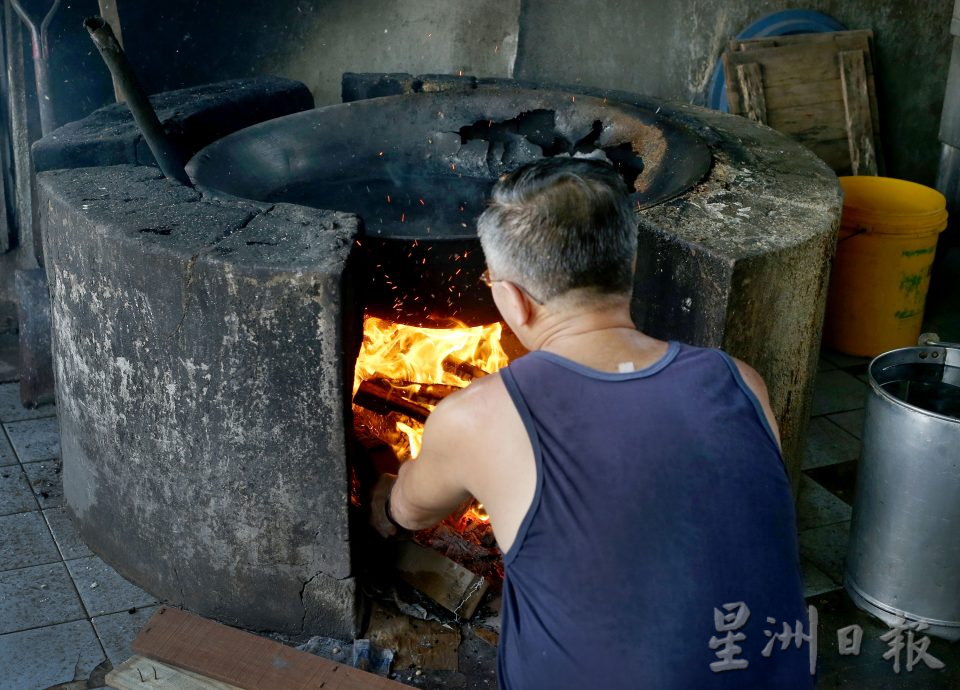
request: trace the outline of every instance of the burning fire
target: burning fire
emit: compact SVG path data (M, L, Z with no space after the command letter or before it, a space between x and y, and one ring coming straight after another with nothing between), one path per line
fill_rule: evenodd
M354 393L362 381L377 378L400 382L423 384L441 384L464 388L480 372L493 373L507 364L508 359L500 343L503 325L496 323L485 326L469 327L461 324L454 328L438 329L409 326L369 316L364 319L364 341L357 363L354 385Z
M366 432L391 446L401 462L416 457L420 450L425 418L443 398L468 384L475 378L497 371L508 363L508 358L501 345L502 325L498 323L476 327L459 324L452 328L439 329L408 326L369 316L364 321L363 345L357 361L353 391L355 416ZM472 517L485 521L485 514L474 507Z

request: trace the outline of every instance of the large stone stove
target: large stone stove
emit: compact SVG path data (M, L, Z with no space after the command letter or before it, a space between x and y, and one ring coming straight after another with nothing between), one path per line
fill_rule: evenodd
M356 581L364 534L349 506L351 387L364 307L380 304L363 246L373 224L355 213L298 206L292 198L262 196L262 170L235 168L236 186L215 175L217 190L183 188L161 178L123 106L111 106L58 130L35 145L42 224L53 309L55 361L66 503L88 545L123 574L159 597L220 620L256 629L350 635L359 628L361 601ZM768 382L795 482L816 364L827 276L840 210L840 193L833 173L813 155L775 132L736 117L623 93L531 88L511 81L352 75L344 80L348 99L385 98L305 112L313 106L308 91L299 83L267 78L230 82L155 96L161 119L181 149L192 154L239 129L286 115L331 126L314 128L326 143L328 171L377 146L385 131L364 128L363 114L381 113L378 128L397 127L393 140L415 139L438 129L430 120L443 111L445 132L462 131L485 117L501 122L529 111L552 110L560 121L595 121L607 106L623 128L653 126L631 140L655 143L656 121L706 152L706 166L692 178L638 204L640 251L633 313L639 327L656 336L725 348L754 365ZM297 141L267 138L252 145L298 172ZM649 171L670 177L671 158L656 155L655 147L637 151ZM467 142L448 139L431 160L457 154ZM479 179L496 175L485 148ZM681 148L673 165L685 171Z

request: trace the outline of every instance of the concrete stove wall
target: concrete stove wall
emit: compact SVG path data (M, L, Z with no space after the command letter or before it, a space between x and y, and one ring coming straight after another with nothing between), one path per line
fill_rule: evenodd
M152 593L203 614L253 628L349 635L357 630L357 600L351 567L348 523L347 427L352 355L359 343L348 335L360 314L351 317L349 258L358 224L354 216L285 205L264 208L243 202L207 202L195 191L170 184L152 167L124 165L41 173L39 184L52 293L56 371L65 500L87 544L122 573Z
M253 628L351 635L357 627L359 598L352 575L347 484L349 389L359 339L360 305L351 292L357 276L351 251L358 221L350 215L286 205L213 200L164 180L144 159L128 114L111 107L38 143L40 215L52 292L56 372L66 501L86 541L118 570L156 595L215 618ZM840 191L833 173L809 152L777 133L741 118L618 92L593 94L646 108L696 131L711 149L714 164L704 181L674 199L639 212L640 262L633 316L652 334L726 348L757 366L766 378L781 426L789 469L795 481L818 351L826 279L840 211ZM184 143L209 139L212 126L230 120L232 93L249 105L240 112L268 112L267 100L296 111L304 87L270 80L219 85L157 97ZM399 79L397 89L409 87L413 80Z
M358 629L359 601L353 579L348 525L347 426L354 357L359 348L360 307L353 297L352 250L359 223L354 216L299 207L210 200L197 191L165 181L156 168L136 163L147 158L128 113L112 106L41 141L37 147L39 202L53 306L55 365L66 503L86 543L121 573L159 597L220 620L252 628L350 635ZM242 125L309 106L312 99L300 84L260 78L165 94L157 99L162 117L188 152Z

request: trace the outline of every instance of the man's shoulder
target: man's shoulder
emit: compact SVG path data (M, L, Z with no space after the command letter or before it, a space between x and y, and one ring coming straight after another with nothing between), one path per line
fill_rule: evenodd
M458 457L463 461L473 458L477 459L486 457L498 447L498 440L504 437L510 428L510 414L517 416L500 374L492 374L475 380L463 389L445 398L429 416L426 424L434 447L454 448Z
M503 410L503 403L509 400L509 395L503 381L502 376L499 372L475 379L469 385L445 398L437 407L431 417L432 418L439 412L444 421L455 422L471 425Z
M475 379L466 387L448 396L438 405L429 418L444 424L454 424L461 428L468 428L487 423L502 413L504 403L510 400L500 372Z

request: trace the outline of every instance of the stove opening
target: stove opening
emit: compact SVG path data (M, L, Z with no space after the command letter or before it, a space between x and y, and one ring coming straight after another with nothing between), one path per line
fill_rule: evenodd
M353 389L354 436L365 449L368 466L355 468L354 480L351 494L354 506L361 506L368 496L366 487L376 474L385 471L395 472L399 464L415 458L420 450L425 421L430 412L446 397L465 387L474 379L496 372L508 363L509 358L504 348L504 328L500 322L471 327L451 319L443 328L427 328L408 325L368 315L364 320L363 344L357 360ZM413 541L436 550L490 582L502 581L502 560L486 513L481 504L473 501L439 524L416 533Z

